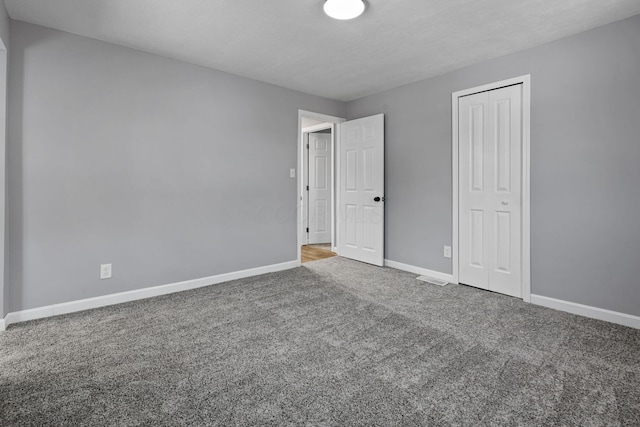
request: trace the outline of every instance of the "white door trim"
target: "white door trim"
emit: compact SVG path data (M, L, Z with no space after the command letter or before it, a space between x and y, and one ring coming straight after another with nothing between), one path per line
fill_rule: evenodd
M334 202L331 217L332 239L332 246L337 247L336 222L337 218L335 214L335 210L337 205L336 178L335 173L339 159L339 155L337 151L339 144L339 124L347 120L342 118L304 110L298 110L297 151L297 201L296 217L297 225L297 260L298 266L301 265L301 246L305 244L305 228L306 228L304 216L305 211L303 202L304 186L304 173L306 173L304 165L304 133L310 129L317 130L314 126L306 127L303 131L302 122L303 117L321 121L332 124L332 133L331 146L333 155L333 159L331 169L331 175L332 197ZM327 127L324 123L318 126L324 126L325 130Z
M453 282L458 284L459 276L459 261L458 252L459 248L458 239L459 216L458 181L459 173L458 142L458 99L464 96L518 84L523 84L522 97L522 253L522 299L526 302L531 302L530 239L530 79L530 75L525 75L452 93L452 221L453 227L452 246Z

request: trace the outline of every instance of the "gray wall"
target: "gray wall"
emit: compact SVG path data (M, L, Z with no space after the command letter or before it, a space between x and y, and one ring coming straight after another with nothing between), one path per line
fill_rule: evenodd
M451 92L531 73L532 89L531 170L532 226L532 293L640 316L640 44L640 15L635 17L536 48L348 103L347 118L352 119L384 112L386 117L386 257L392 260L447 273L452 271L451 261L442 257L443 245L451 245Z
M288 178L288 169L296 165L295 141L297 108L352 118L386 113L386 258L450 274L451 262L442 256L442 246L451 244L451 92L523 74L532 74L532 279L533 293L640 316L640 240L638 183L640 179L640 20L639 16L543 46L348 103L335 102L81 37L16 22L12 23L9 87L8 268L4 307L7 312L227 272L296 259L295 180ZM98 265L113 262L114 279L98 281Z
M0 2L0 38L7 49L9 46L10 22L6 8L4 2Z
M5 270L5 219L6 197L6 98L7 76L7 52L6 50L9 46L9 18L5 7L4 2L0 2L0 40L3 46L0 46L0 175L2 179L0 182L0 243L0 274L0 319L4 317Z
M6 147L7 95L7 51L0 49L0 175L2 178L0 182L0 320L4 317L5 269L6 221L6 176L7 172L6 165ZM0 10L5 6L0 5Z
M12 21L9 81L8 197L9 257L5 308L8 312L296 260L296 186L288 171L296 166L298 108L344 117L344 104L74 35ZM113 279L99 281L99 264L113 262Z

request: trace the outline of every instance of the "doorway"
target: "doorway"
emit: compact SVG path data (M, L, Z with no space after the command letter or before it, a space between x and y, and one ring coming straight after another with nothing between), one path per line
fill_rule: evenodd
M530 144L529 140L530 116L530 77L528 75L458 92L452 93L453 211L453 270L454 282L489 290L530 301Z
M333 155L331 141L333 137L332 124L326 124L327 128L315 131L304 130L306 143L304 152L306 169L304 176L305 183L304 204L307 208L305 217L306 235L306 243L316 245L328 245L332 250L331 215L334 206L331 186L332 164Z
M336 146L339 138L337 125L346 119L307 111L300 110L298 116L298 232L297 247L299 263L331 257L337 255L336 216Z
M301 248L301 263L323 259L335 256L333 238L332 225L335 202L332 181L334 163L333 143L334 139L334 127L332 123L326 122L303 127L303 172L304 188L303 199L304 213L303 217L305 233L303 234L304 244Z
M305 161L305 152L309 134L329 126L331 130L330 171L331 215L331 247L333 252L340 256L380 266L384 263L384 115L380 114L349 121L339 118L311 112L299 110L298 119L298 201L298 262L301 263L302 246L309 241L307 226L309 218L314 218L314 212L308 213L311 202L306 194L308 183L304 180L311 167ZM319 122L307 127L302 125L311 119ZM315 219L327 214L322 214Z

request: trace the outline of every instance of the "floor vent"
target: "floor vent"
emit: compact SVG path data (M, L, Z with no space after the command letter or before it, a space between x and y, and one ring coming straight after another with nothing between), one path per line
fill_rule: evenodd
M448 284L449 282L442 280L426 276L420 276L416 279L422 281L439 286L444 286Z

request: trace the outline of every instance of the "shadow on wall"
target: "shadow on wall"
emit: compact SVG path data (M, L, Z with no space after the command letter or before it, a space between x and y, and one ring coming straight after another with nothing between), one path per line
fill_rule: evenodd
M7 181L7 188L5 263L4 316L10 311L10 301L22 301L22 292L24 280L24 262L23 258L24 240L24 172L23 134L24 88L25 54L27 47L38 45L45 37L44 31L31 31L21 42L23 48L10 50L9 57L7 87ZM47 37L51 40L51 34L47 31Z
M6 127L7 123L6 118L7 96L7 51L4 42L0 38L0 99L2 103L0 109L0 132L4 136L0 145L2 152L0 156L2 167L0 168L2 175L5 179L0 196L2 203L0 210L0 223L3 227L0 233L0 239L2 242L2 249L0 252L0 272L3 276L0 282L0 319L2 319L6 313L5 304L5 296L7 279L6 270L7 261L6 228L6 210L7 206L6 199L6 178L7 174L6 169L7 165L6 156L7 136Z

